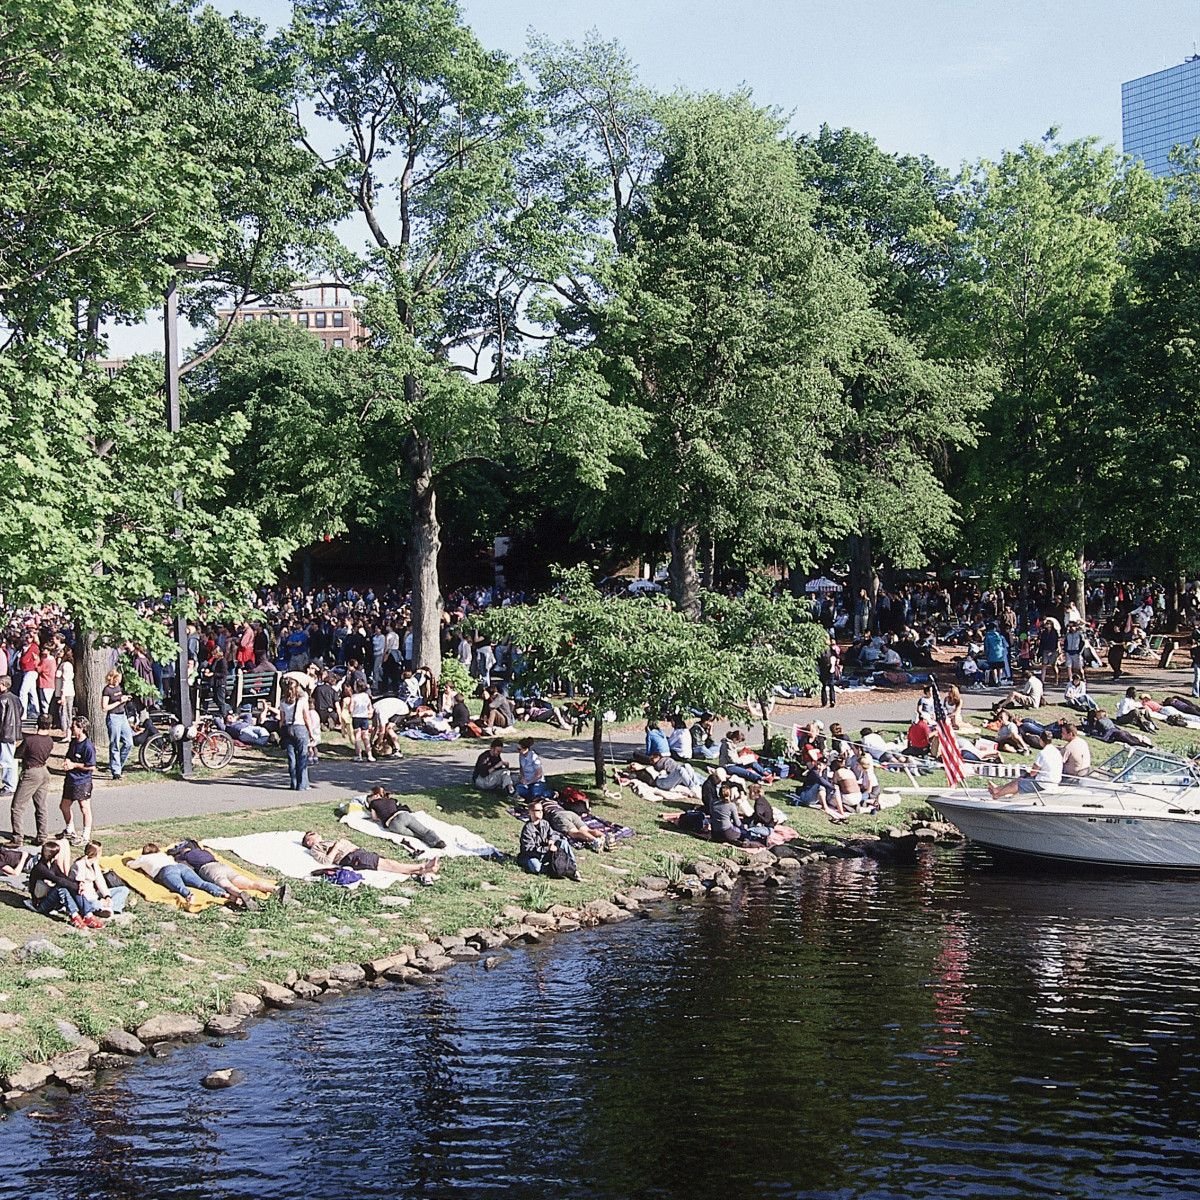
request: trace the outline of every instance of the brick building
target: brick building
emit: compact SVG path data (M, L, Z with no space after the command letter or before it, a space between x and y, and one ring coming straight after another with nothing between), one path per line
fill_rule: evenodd
M293 323L319 338L327 349L356 349L370 335L359 320L352 295L348 288L317 284L297 288L295 293L301 303L296 307L283 307L262 305L242 310L235 319L244 323L267 321L278 323ZM217 311L217 318L225 322L233 313L232 308Z

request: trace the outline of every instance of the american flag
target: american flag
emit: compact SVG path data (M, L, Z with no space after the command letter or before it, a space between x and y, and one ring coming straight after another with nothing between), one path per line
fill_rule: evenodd
M950 786L958 786L964 783L964 772L962 755L936 683L931 675L930 682L932 690L941 759Z

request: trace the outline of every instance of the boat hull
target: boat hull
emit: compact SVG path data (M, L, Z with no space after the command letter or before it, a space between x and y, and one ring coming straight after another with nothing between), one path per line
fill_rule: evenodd
M1194 815L1157 814L1138 811L1086 811L955 797L930 796L930 803L969 839L992 850L1033 859L1129 869L1200 871L1200 818Z

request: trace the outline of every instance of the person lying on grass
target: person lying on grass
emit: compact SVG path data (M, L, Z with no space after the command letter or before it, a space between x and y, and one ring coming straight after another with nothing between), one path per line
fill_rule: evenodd
M396 860L382 857L374 852L357 847L347 839L322 839L318 833L310 830L304 833L301 844L317 862L323 865L343 867L357 871L379 871L394 874L420 877L423 882L432 882L440 867L440 858L434 858L418 863L401 863Z
M143 845L142 854L127 860L127 866L146 875L168 891L183 898L188 912L199 911L191 890L195 888L219 899L226 899L230 895L225 889L204 879L189 865L177 861L156 843L149 842Z

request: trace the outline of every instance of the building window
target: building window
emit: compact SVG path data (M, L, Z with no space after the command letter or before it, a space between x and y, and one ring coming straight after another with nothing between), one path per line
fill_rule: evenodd
M309 323L309 314L305 313L297 313L296 318L297 324L302 327L308 327Z
M332 320L332 324L334 327L341 328L345 326L345 314L341 311L335 311L331 314Z
M244 314L244 323L250 323L254 322L256 318L254 314Z
M333 338L331 343L333 348L344 348L344 339L340 338Z
M327 323L327 314L324 312L317 312L313 314L313 323L316 328L325 328Z

